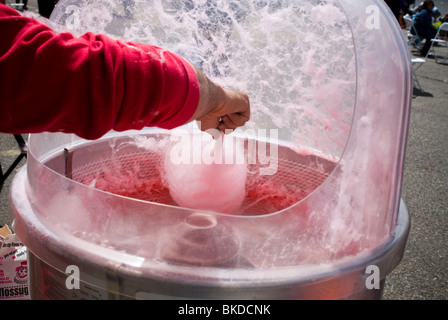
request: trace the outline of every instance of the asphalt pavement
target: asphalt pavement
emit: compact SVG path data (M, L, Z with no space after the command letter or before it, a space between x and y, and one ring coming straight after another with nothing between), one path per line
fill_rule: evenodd
M448 300L448 112L448 64L436 63L433 57L429 57L416 73L423 90L414 88L414 96L412 100L412 106L402 193L402 197L406 204L411 217L411 229L404 256L399 266L387 278L384 290L383 299L390 300L415 300L419 299L440 300ZM0 134L0 160L4 171L21 153L12 135ZM9 222L9 208L8 193L9 185L14 175L14 171L6 183L0 195L0 225ZM28 8L37 12L37 5L36 0L29 0ZM447 55L448 49L436 48L438 55ZM26 163L22 160L19 167Z
M402 196L408 208L411 218L411 229L405 253L402 262L387 279L384 294L384 299L433 299L448 300L448 294L448 65L436 62L431 55L416 73L423 90L414 89L414 97L412 103L410 124L407 147ZM448 52L447 48L436 47L437 56L446 56ZM413 54L418 56L418 51L412 50Z

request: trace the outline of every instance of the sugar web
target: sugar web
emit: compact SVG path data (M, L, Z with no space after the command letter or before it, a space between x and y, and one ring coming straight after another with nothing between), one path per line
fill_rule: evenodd
M279 128L279 140L293 143L295 147L317 149L338 159L345 148L352 121L356 86L356 65L351 26L337 0L286 1L229 1L225 0L207 1L135 1L132 17L122 18L126 15L122 1L98 0L79 0L80 6L58 6L51 19L70 31L81 35L88 31L104 34L127 41L152 44L181 55L198 66L213 80L225 87L238 89L248 93L251 100L251 121L244 126L249 129L266 128ZM285 167L285 175L278 178L262 176L256 173L246 172L246 197L238 212L264 214L282 210L303 199L315 186L309 187L295 180L303 180L300 175L295 179L296 173L289 174ZM148 151L150 155L162 160L153 176L140 175L142 163L148 159L132 159L135 169L126 164L116 163L116 169L108 172L123 172L122 189L118 184L111 186L105 179L106 170L96 180L96 188L101 185L123 195L130 194L157 202L176 205L171 196L163 162L164 154L155 154ZM131 192L147 180L155 179L167 194L165 199L149 196L154 188L140 188L144 193ZM116 181L120 178L111 174Z
M88 186L119 195L146 201L203 210L242 215L261 215L276 212L292 206L306 197L327 177L326 169L316 165L308 167L291 166L291 162L284 159L278 159L278 172L274 175L261 175L262 166L259 157L256 163L248 162L247 148L241 144L241 138L230 135L215 141L206 133L183 132L176 137L175 133L165 136L135 135L121 143L109 142L111 150L110 157L98 159L97 161L81 164L73 169L73 179Z
M163 180L162 168L163 159L161 155L169 140L166 138L159 138L140 135L136 135L117 145L115 139L111 139L108 143L111 151L110 157L101 158L96 161L87 163L81 164L73 169L73 179L93 188L119 195L146 201L168 204L174 204L173 200L170 198L168 189Z

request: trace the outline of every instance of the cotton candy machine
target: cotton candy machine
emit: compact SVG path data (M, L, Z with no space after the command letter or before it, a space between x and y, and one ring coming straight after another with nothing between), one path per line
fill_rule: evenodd
M59 1L51 20L56 28L80 34L91 31L127 40L154 44L182 55L200 67L210 78L226 87L237 88L250 94L253 118L247 125L220 140L202 132L193 123L173 131L150 128L137 132L111 132L97 141L86 141L73 135L58 133L34 134L30 136L27 168L17 174L11 186L11 205L17 233L30 251L30 282L32 297L36 299L158 299L162 298L243 299L380 299L386 277L398 264L402 257L409 229L409 216L400 194L412 85L411 69L406 43L392 14L382 1L257 1L94 1ZM210 154L216 154L221 150L223 163L210 162Z

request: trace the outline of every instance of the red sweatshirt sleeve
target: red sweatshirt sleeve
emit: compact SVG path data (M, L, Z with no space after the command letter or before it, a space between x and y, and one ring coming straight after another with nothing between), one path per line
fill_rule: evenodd
M87 139L97 139L112 129L119 131L134 129L141 129L146 126L154 126L169 129L185 124L193 115L199 102L199 88L197 78L191 65L179 56L154 46L117 41L102 35L88 33L78 39L69 33L57 34L47 26L33 19L22 16L14 10L0 4L0 132L9 133L63 132L76 134Z

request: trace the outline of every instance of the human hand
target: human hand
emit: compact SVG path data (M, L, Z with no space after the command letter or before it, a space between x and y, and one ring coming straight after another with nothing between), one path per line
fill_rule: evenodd
M239 127L244 125L250 118L250 105L248 95L238 91L226 89L222 89L223 92L222 97L215 107L209 112L204 115L197 118L196 120L201 122L201 130L205 131L209 129L217 129L223 133L227 129L234 130Z
M227 128L233 130L245 124L250 118L250 103L247 94L242 92L223 88L209 80L200 70L195 67L196 74L198 79L200 90L200 99L198 107L192 119L196 120L201 122L200 128L203 132L209 129L217 129L224 133Z

